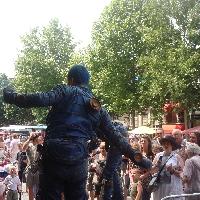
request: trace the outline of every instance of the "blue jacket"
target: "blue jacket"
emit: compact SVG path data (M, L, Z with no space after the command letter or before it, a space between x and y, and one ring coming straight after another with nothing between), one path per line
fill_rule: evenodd
M7 103L14 104L20 107L28 108L31 107L45 107L50 106L51 108L48 114L46 122L47 126L47 130L46 131L47 135L46 139L73 138L78 140L79 138L89 140L93 137L96 137L95 132L97 132L97 129L104 133L107 140L114 145L117 146L121 153L129 157L132 161L136 161L133 159L137 152L133 150L126 140L114 127L111 120L110 116L104 108L96 109L91 103L91 101L94 97L90 90L88 88L76 86L69 86L64 84L56 86L53 90L47 92L28 94L18 94L12 90L4 89L3 92L4 101ZM140 162L139 165L144 163Z

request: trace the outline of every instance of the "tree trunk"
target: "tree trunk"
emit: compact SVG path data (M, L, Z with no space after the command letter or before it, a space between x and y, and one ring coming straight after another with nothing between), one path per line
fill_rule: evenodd
M132 111L130 114L130 128L134 129L135 127L135 111Z
M184 110L184 123L185 129L188 129L188 115L187 110Z

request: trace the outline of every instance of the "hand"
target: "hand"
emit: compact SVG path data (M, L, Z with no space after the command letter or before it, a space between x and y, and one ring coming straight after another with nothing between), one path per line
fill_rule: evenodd
M12 98L13 100L12 96L13 98L13 93L15 93L15 90L10 87L7 87L3 89L3 98L6 103L12 103Z
M159 169L159 167L155 166L151 168L153 169L150 170L151 175L152 174L158 173Z
M172 174L174 173L174 167L173 169L172 165L170 165L166 167L166 170Z

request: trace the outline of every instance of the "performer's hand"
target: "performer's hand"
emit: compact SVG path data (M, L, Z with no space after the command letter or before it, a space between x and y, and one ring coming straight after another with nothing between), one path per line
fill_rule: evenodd
M13 93L15 93L15 90L14 89L10 87L7 87L3 89L3 96L4 102L8 103L12 103L13 97Z

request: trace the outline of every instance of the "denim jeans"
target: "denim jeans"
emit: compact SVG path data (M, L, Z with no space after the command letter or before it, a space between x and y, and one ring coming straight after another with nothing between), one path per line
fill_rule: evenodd
M42 163L42 170L40 171L39 190L36 200L61 200L61 193L64 193L65 199L68 200L87 200L88 198L86 192L86 186L88 170L88 161L84 154L84 148L79 143L77 146L77 141L69 143L68 140L64 146L64 142L55 141L57 142L53 146L52 142L45 151ZM54 160L54 155L58 156ZM52 157L49 157L49 152ZM67 154L65 157L65 153ZM78 160L75 159L78 158Z
M57 165L56 163L44 163L43 170L41 174L40 175L40 180L38 196L37 200L60 200L61 198L61 193L65 192L64 193L65 199L68 200L87 200L86 190L87 174L87 168L88 164L87 160L83 160L81 164L78 165L64 166Z
M122 156L120 152L114 147L110 147L109 151L108 152L106 161L106 165L104 169L104 179L107 181L104 187L104 189L103 200L112 200L110 199L117 200L123 200L123 194L122 189L121 182L118 171L117 170L120 165L122 160Z

